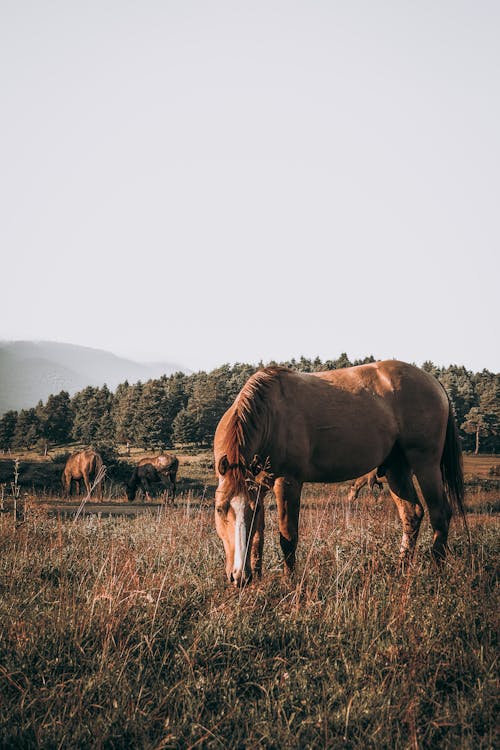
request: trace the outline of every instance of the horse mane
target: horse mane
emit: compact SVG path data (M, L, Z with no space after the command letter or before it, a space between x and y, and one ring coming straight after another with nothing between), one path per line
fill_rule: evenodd
M260 435L260 449L264 451L267 439L269 422L268 394L278 381L281 373L290 372L287 368L276 366L261 369L252 375L247 381L235 399L227 425L221 448L222 453L226 455L229 463L233 470L235 480L246 481L246 475L244 469L246 458L244 452L251 439L256 433Z

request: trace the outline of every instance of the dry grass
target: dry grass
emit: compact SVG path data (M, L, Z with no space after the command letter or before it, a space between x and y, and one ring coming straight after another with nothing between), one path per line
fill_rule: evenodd
M464 468L464 473L466 477L487 478L492 476L491 471L493 468L500 466L500 456L493 454L481 454L477 455L469 454L464 454L463 460Z
M199 748L495 748L494 726L497 694L497 580L499 526L494 515L478 519L472 525L472 553L458 524L451 536L452 554L441 573L431 567L428 551L431 536L426 522L413 571L401 578L396 567L400 525L384 501L366 499L348 507L336 491L326 496L307 496L302 516L298 582L290 587L281 580L275 512L268 512L265 571L262 581L241 592L228 588L224 582L222 549L214 533L211 510L188 507L131 520L88 517L75 522L53 520L34 509L15 531L11 516L0 517L0 742L3 747Z

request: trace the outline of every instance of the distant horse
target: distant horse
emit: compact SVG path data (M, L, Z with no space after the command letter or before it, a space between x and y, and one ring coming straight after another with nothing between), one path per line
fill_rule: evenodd
M67 460L62 476L62 484L65 495L69 497L71 494L72 481L75 481L76 493L80 494L80 480L83 479L87 493L90 497L92 486L94 482L97 496L102 497L103 462L101 456L95 451L91 449L85 450L73 453Z
M382 491L383 485L381 478L378 474L378 469L375 469L356 479L351 486L348 497L349 502L356 500L362 488L367 484L371 493L375 496L374 489L376 485Z
M148 496L151 491L151 484L159 482L166 482L168 479L172 485L172 503L174 503L176 490L176 478L179 462L176 456L166 453L159 456L142 459L135 468L127 485L127 496L129 501L134 501L139 486L143 488Z
M253 574L261 575L264 534L264 512L263 497L268 487L273 485L278 511L278 524L286 574L292 574L295 564L301 491L304 482L339 482L362 476L378 466L385 475L403 527L400 557L402 564L411 561L424 511L413 484L412 473L417 480L427 506L434 533L432 551L436 562L444 558L453 506L465 518L463 502L463 475L460 444L455 419L445 390L432 375L412 365L391 360L342 369L308 374L277 367L265 368L251 376L218 424L214 441L215 466L218 479L215 501L215 526L225 548L227 577L239 587L247 583Z

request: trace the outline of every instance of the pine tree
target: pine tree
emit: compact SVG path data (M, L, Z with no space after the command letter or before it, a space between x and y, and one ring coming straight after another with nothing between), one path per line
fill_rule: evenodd
M19 413L16 424L12 441L12 446L16 448L25 448L29 450L39 438L41 435L41 423L34 407L29 409L22 409Z
M96 423L91 442L97 445L109 446L114 448L116 443L115 436L116 430L113 415L113 411L114 397L105 383L97 392L95 409L96 413Z
M96 423L100 417L97 413L97 387L88 386L74 396L72 400L72 406L74 413L74 418L72 430L72 438L85 444L89 445L92 443L96 428Z
M172 438L174 442L183 444L196 442L197 438L197 426L193 416L185 407L178 412L173 421L172 426Z
M12 444L18 416L18 412L14 410L8 410L0 420L0 450L6 451L13 447Z
M176 373L163 381L166 395L166 406L168 413L168 420L172 423L178 413L186 407L189 397L186 388L188 378L182 373Z
M445 388L451 401L458 426L464 423L468 413L472 407L477 406L477 402L472 374L463 367L452 366L440 372L439 378L440 382ZM470 446L466 439L464 446L467 450Z
M199 443L207 443L212 441L215 430L219 421L231 402L228 398L225 379L217 375L217 370L209 375L203 372L197 374L192 393L188 401L187 410L195 425L195 440Z
M335 365L335 369L340 369L350 367L352 366L352 363L345 352L342 352L340 356L334 361Z
M146 449L157 448L162 448L170 445L172 428L169 413L167 392L163 384L158 380L151 380L144 384L138 406L138 419L136 424L135 435L137 442Z
M139 408L143 391L143 386L140 381L134 385L129 385L128 382L118 386L115 395L113 407L113 417L115 424L115 431L116 441L120 443L138 443L138 436L141 432L141 418Z
M493 434L498 430L498 426L489 414L482 413L479 407L472 407L461 426L464 431L475 435L475 446L474 453L478 455L480 444L480 437Z
M434 364L431 360L427 360L422 364L422 369L426 372L433 375L438 378L440 377L440 368L435 365Z
M497 452L499 448L500 424L500 375L484 370L482 373L476 376L476 394L479 399L479 409L487 425L484 429L483 437L487 438L483 442L483 446L488 450Z
M38 405L37 410L41 423L41 429L42 437L52 444L64 444L70 441L73 424L73 413L71 407L70 397L68 392L63 390L58 394L49 396L45 405Z

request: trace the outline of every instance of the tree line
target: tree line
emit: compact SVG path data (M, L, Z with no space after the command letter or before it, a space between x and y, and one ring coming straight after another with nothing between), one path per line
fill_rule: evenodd
M232 366L226 364L209 372L202 371L189 375L179 373L133 384L124 381L113 394L106 385L99 387L88 386L72 397L64 390L33 407L5 413L0 420L0 451L36 448L45 452L52 446L78 442L115 451L118 444L129 444L149 450L169 448L179 444L194 444L202 446L211 444L217 423L246 381L263 363L256 366L238 363ZM461 366L452 365L441 369L428 360L421 367L439 379L447 391L454 409L465 451L498 453L500 448L500 375L485 370L476 374ZM352 362L344 352L335 360L310 359L303 357L280 363L270 362L269 366L279 364L304 372L336 369L376 361L372 356Z

